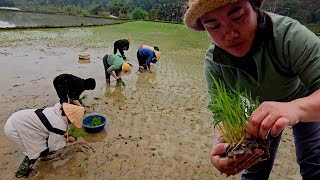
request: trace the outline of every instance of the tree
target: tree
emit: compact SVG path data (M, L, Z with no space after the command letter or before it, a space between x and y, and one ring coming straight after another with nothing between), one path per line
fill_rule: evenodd
M155 9L151 9L149 15L149 20L153 21L157 20L158 16L158 11Z
M133 12L133 17L132 15L133 19L138 20L142 20L146 19L147 15L148 17L148 12L141 8L136 8Z

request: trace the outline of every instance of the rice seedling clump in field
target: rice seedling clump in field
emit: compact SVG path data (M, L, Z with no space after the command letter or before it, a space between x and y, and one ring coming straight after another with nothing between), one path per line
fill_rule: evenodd
M257 99L253 101L249 93L244 92L240 94L240 91L227 89L224 83L212 77L214 82L214 86L213 90L211 94L211 102L208 109L212 112L213 123L221 135L221 142L227 143L229 144L229 148L226 153L226 157L235 157L237 154L250 153L255 149L262 149L264 152L261 159L267 159L269 156L269 140L264 141L259 139L245 139L246 131L247 120L254 110L258 107L259 103Z

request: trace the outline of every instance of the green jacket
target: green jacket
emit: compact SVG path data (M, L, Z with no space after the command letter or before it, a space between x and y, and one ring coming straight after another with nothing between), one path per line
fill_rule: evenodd
M113 71L121 70L122 66L123 63L125 62L122 57L119 56L114 54L110 54L108 57L108 60L107 61L110 66L107 70L107 71L110 75L112 72Z
M211 75L216 78L224 81L228 88L234 89L238 88L241 92L245 90L251 92L252 99L258 97L260 101L290 101L297 98L303 97L319 89L320 85L320 39L313 33L297 21L290 18L270 13L267 14L271 17L273 28L273 37L262 43L252 55L257 67L257 80L242 70L234 66L232 62L233 58L222 53L218 54L214 54L215 45L212 44L207 51L205 62L205 75L207 82L209 94L211 93L214 84Z

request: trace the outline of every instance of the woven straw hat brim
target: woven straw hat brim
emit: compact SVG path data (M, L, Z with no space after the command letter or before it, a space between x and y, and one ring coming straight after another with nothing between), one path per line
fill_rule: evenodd
M203 31L205 30L202 24L198 19L207 13L215 9L225 5L239 1L240 0L189 0L189 7L185 14L184 19L184 23L187 28L192 29L196 31Z
M154 50L154 48L150 46L146 45L142 45L141 48L146 48L152 50Z
M189 0L189 7L184 16L184 23L187 28L192 29L196 31L204 31L205 29L201 22L200 21L199 17L200 18L207 13L214 10L215 9L221 7L225 5L239 1L240 0ZM257 0L257 6L260 8L264 2L264 0Z
M161 52L154 50L154 52L156 56L156 57L159 61L161 54Z
M81 128L85 110L84 111L84 107L82 107L75 105L67 103L63 103L62 106L64 112L71 123L77 128Z

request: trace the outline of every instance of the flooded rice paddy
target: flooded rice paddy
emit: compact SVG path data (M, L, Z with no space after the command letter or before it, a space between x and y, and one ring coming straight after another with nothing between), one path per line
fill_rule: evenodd
M35 167L31 179L227 179L225 175L220 174L212 165L209 158L212 142L211 138L212 132L211 118L206 108L208 97L204 78L203 63L204 54L210 42L205 34L188 31L181 25L146 22L133 22L117 25L86 28L75 28L28 30L0 31L0 105L0 124L2 128L6 120L13 112L27 108L39 108L51 106L58 101L52 82L54 77L62 73L70 73L84 78L91 77L95 78L97 82L96 90L83 92L87 97L84 101L87 113L101 113L106 115L109 120L104 131L96 134L90 134L58 152L54 158L39 161ZM124 88L116 86L115 80L106 88L102 58L107 53L113 53L113 41L129 36L132 40L129 50L125 52L129 62L133 64L132 72L122 77L126 84ZM294 164L295 160L294 150L291 133L289 128L285 133L273 171L270 179L298 179L298 167ZM0 179L14 179L14 174L23 157L22 152L13 145L0 130L0 154L1 158ZM161 59L157 64L152 66L154 73L137 73L138 62L136 58L137 46L143 44L159 46L162 53ZM90 53L90 64L78 64L78 53L84 49ZM240 179L238 175L228 179Z

